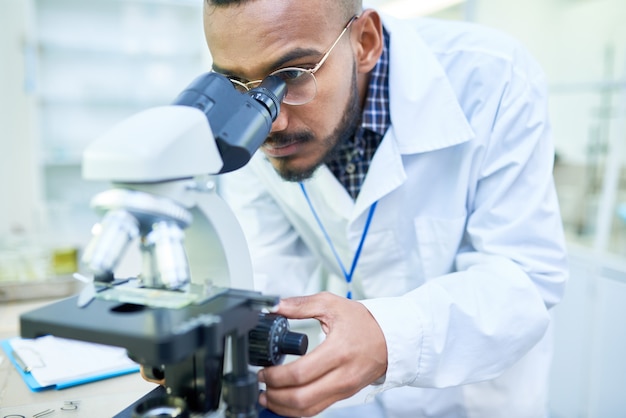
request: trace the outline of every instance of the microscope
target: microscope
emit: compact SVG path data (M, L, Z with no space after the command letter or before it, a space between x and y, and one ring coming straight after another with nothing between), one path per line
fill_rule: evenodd
M88 283L80 294L23 314L20 318L21 337L34 338L49 334L61 337L124 347L130 358L140 364L147 376L166 383L120 413L117 417L207 417L252 418L274 415L257 407L259 384L249 366L268 366L282 363L286 354L304 355L308 344L306 335L290 331L287 319L270 312L280 299L252 291L252 267L244 235L233 213L217 192L212 176L232 171L245 165L267 137L286 91L285 82L274 76L267 77L258 87L243 93L236 90L228 79L215 73L206 73L195 80L169 105L147 109L119 123L88 147L83 156L83 177L88 180L104 180L112 182L112 188L93 197L91 205L102 217L92 230L93 236L83 253L82 263L89 271ZM140 272L135 278L119 277L116 271L128 250L138 247Z

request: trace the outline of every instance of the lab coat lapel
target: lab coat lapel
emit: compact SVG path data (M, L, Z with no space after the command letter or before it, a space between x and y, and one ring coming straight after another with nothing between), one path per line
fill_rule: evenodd
M323 198L325 202L333 212L342 218L349 219L353 211L355 205L353 200L345 188L334 175L330 169L326 165L322 165L318 169L315 174L313 182L315 184L315 188Z
M367 175L363 184L350 219L351 222L359 218L363 212L367 211L372 204L398 187L403 184L406 179L406 175L402 161L402 157L397 145L393 127L390 128L380 144L371 162Z
M362 216L364 212L368 211L372 204L401 185L407 179L402 162L402 157L398 149L392 127L388 132L379 146L371 163L367 175L360 192L355 203L345 188L325 165L320 167L312 180L305 182L305 186L315 192L310 193L314 206L317 199L322 199L325 203L335 214L348 222L348 228Z
M402 155L431 151L462 143L475 136L442 67L413 26L384 15L384 24L390 35L390 103L391 125L375 154L350 219L351 222L355 221L375 202L403 184L407 180L402 161ZM442 124L442 115L446 116Z
M432 151L464 142L474 137L474 133L458 101L456 93L450 83L444 70L434 54L422 39L415 25L409 25L392 17L384 16L384 24L390 34L390 64L389 69L390 91L390 108L391 120L400 153L406 154Z

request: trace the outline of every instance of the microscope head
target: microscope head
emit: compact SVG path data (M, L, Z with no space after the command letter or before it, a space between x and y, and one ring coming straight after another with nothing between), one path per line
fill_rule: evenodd
M104 180L116 183L151 183L168 181L208 174L220 174L235 170L245 165L265 140L278 113L282 99L286 93L286 83L275 76L268 77L257 87L245 93L238 92L228 79L216 73L206 73L195 80L179 95L172 105L148 109L123 121L99 138L86 149L83 156L83 178L90 180Z
M92 207L104 217L93 229L93 238L84 251L83 262L94 275L97 281L112 281L114 271L130 242L139 238L144 259L142 277L145 287L178 289L190 282L190 272L183 244L184 230L193 222L186 200L188 186L180 186L181 182L201 176L225 173L244 166L265 140L278 113L281 101L286 93L286 83L274 76L269 77L256 88L244 93L237 91L228 79L215 73L207 73L194 80L171 105L147 109L119 123L95 141L85 150L83 158L83 177L88 180L112 181L117 188L97 195L92 201Z
M151 183L193 177L198 175L219 172L224 165L205 114L198 108L180 105L170 105L146 109L120 122L86 148L83 155L83 178L90 180L103 180L118 183Z

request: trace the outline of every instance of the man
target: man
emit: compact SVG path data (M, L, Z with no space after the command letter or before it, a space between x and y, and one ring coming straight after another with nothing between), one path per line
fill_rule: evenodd
M403 21L381 17L374 9L363 10L360 0L206 0L204 16L206 38L213 60L213 70L229 77L238 89L252 88L271 73L285 79L289 90L269 137L249 164L237 172L223 176L222 192L238 215L248 239L259 290L283 296L277 312L293 319L318 319L326 336L323 343L298 360L259 371L259 380L267 385L259 403L286 416L312 416L364 389L372 402L347 411L344 416L429 417L544 417L550 353L549 310L561 299L566 279L566 259L559 212L551 175L553 157L543 74L519 44L495 32L468 24L429 20Z

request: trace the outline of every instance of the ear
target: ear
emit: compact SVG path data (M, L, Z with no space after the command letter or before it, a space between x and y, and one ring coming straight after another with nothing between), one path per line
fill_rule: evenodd
M371 9L366 9L355 23L352 33L352 37L355 53L357 68L358 73L367 73L372 70L380 57L383 49L383 37L382 22L379 14L375 11Z

